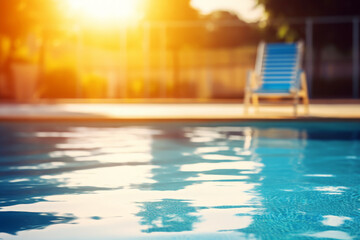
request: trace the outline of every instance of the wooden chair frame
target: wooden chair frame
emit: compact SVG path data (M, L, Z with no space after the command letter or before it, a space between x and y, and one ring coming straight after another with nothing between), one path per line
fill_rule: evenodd
M302 42L299 42L298 45L299 50L297 58L297 66L298 72L296 78L295 86L287 93L262 92L260 93L255 91L261 87L261 73L263 61L264 52L265 48L265 43L259 43L256 65L254 70L248 72L246 84L245 88L244 101L244 113L248 114L249 105L252 104L255 108L256 112L260 111L259 110L259 98L291 98L295 101L293 102L294 110L294 115L297 116L298 110L299 101L302 100L306 114L310 113L309 112L309 101L307 84L306 75L304 71L300 70L300 63L302 59L301 57L303 52L303 46Z

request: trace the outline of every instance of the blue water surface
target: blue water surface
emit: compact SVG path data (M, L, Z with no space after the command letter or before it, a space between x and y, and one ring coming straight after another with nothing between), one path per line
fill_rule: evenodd
M179 123L23 123L0 123L0 240L91 239L111 240L124 239L337 239L360 239L360 122L257 122Z

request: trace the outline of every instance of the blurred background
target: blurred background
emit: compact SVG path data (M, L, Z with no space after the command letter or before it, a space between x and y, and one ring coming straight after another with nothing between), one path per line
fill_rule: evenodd
M359 98L359 36L360 2L356 0L291 0L131 0L2 0L0 6L0 101L17 102L34 102L42 100L68 99L89 101L95 99L102 101L108 100L127 101L139 100L146 101L152 99L162 102L188 100L194 101L241 100L243 96L247 70L254 68L257 46L260 41L275 42L292 42L302 40L305 44L304 67L307 73L310 95L313 99Z

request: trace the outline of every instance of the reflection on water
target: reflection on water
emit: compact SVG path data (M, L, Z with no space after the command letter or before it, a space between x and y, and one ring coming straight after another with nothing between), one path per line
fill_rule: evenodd
M180 200L174 199L165 199L155 202L146 202L141 204L141 211L136 215L141 217L140 223L148 228L142 232L176 232L189 231L193 230L193 224L199 221L199 218L193 214L197 212L196 208L190 206L188 202Z
M175 123L131 126L126 124L35 124L6 123L0 124L0 239L172 239L178 237L185 239L354 239L360 238L360 123L285 123L281 122L261 123L234 123L185 124Z
M9 212L1 211L0 216L0 232L10 234L16 235L18 231L23 231L29 229L42 229L49 225L65 223L71 222L75 218L71 216L56 216L55 214L47 213L20 212Z

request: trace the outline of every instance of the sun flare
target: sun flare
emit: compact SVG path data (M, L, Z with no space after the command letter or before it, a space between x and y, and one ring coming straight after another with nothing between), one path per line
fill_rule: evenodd
M81 17L98 22L111 21L124 21L128 22L137 20L138 16L137 7L137 0L68 0L69 4L73 11Z

